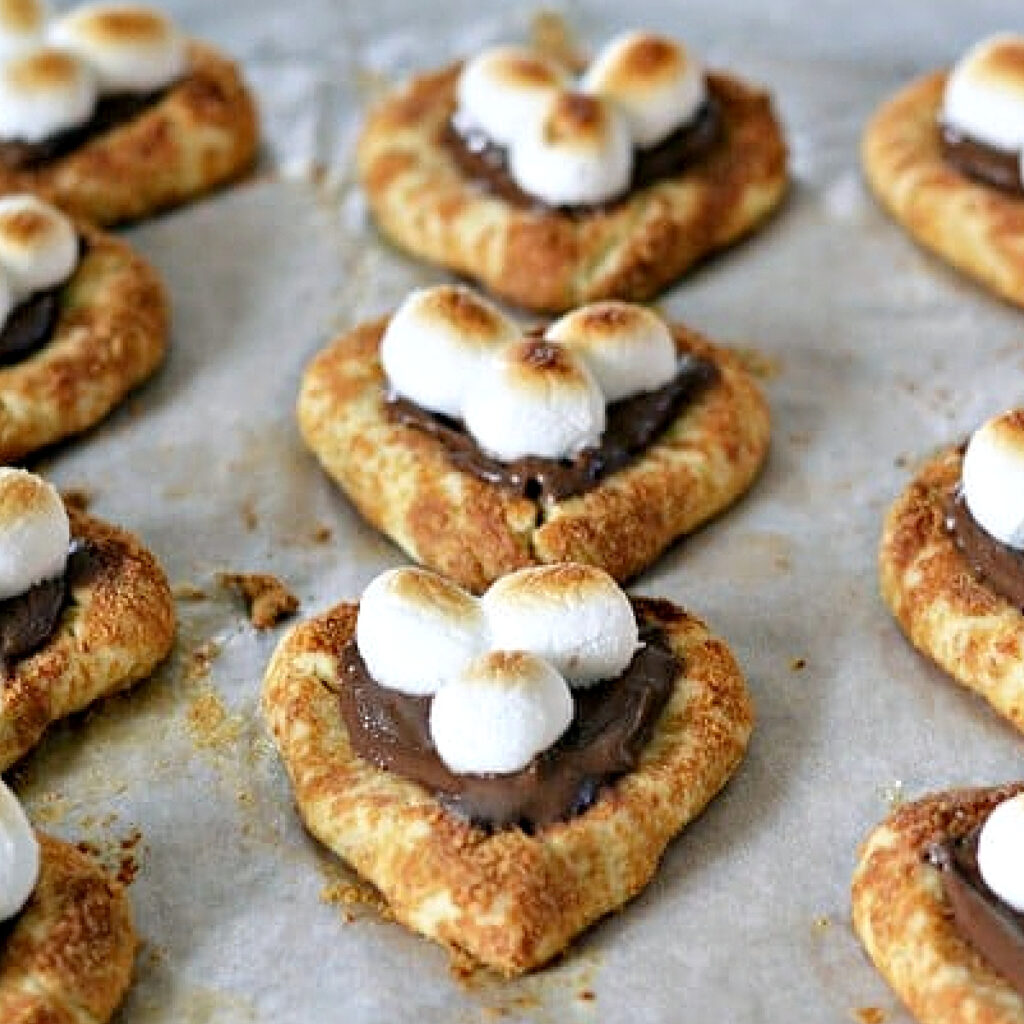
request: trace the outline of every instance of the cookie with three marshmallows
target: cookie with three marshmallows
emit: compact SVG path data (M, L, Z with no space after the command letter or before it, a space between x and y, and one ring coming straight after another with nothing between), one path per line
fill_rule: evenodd
M649 565L667 546L729 505L750 486L768 450L769 414L759 388L734 355L681 324L669 325L650 309L613 300L583 306L553 323L525 331L489 302L461 286L442 286L413 292L391 317L355 327L319 353L304 373L297 415L305 442L367 520L416 559L477 592L507 572L531 565L568 561L594 563L624 581Z
M594 921L623 904L649 881L667 844L723 786L743 757L754 720L748 690L733 656L699 620L667 601L627 597L606 572L588 565L558 564L529 568L501 578L480 598L420 567L388 570L369 584L359 604L343 603L292 629L280 642L264 678L262 710L293 785L298 810L311 833L375 885L402 924L509 976L542 966Z
M1019 655L1024 641L1024 409L1010 409L985 421L964 444L947 447L929 459L888 512L882 532L879 563L882 596L912 644L967 688L977 693L1024 732L1024 666Z
M425 260L473 278L497 294L530 309L558 312L601 298L643 300L653 296L700 259L756 229L781 201L787 184L786 147L768 95L731 74L705 70L699 58L677 40L647 31L630 31L606 43L580 78L549 55L525 46L494 45L451 67L419 76L387 96L370 115L357 148L360 177L380 229L394 243Z
M254 160L257 138L257 117L254 102L235 65L212 47L190 39L161 11L137 3L87 2L53 17L42 0L0 0L0 194L29 190L44 196L75 216L101 225L135 219L186 201L240 175Z
M1024 204L1024 34L999 33L976 42L949 70L932 72L910 83L881 105L866 127L861 145L862 163L871 187L884 207L918 242L1007 301L1024 306L1024 264L1019 255L1019 234L1005 227L1020 220Z

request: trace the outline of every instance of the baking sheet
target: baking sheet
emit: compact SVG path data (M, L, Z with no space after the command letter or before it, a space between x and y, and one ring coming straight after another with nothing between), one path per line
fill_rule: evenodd
M88 490L94 512L137 530L162 560L179 592L180 635L171 661L149 682L54 730L13 776L37 824L92 847L127 878L144 947L119 1024L368 1022L597 1021L906 1021L849 929L848 886L856 844L896 800L932 789L1020 778L1021 737L911 651L876 596L875 552L882 513L920 458L1024 394L1024 319L916 249L867 197L855 163L860 125L878 100L915 72L949 60L980 33L1013 23L1013 3L799 4L794 0L630 4L630 19L686 35L710 60L771 85L788 132L796 187L768 230L691 276L664 298L662 309L720 340L755 351L775 422L768 469L741 505L668 553L635 588L676 599L703 615L737 652L756 700L759 720L748 758L732 784L670 848L653 883L630 907L589 931L556 966L516 983L454 975L442 950L382 918L343 868L302 832L282 769L256 713L262 669L283 629L257 633L214 579L218 570L275 572L300 595L304 615L357 595L374 574L404 558L358 519L300 444L292 413L302 366L339 329L396 305L409 288L441 279L378 241L352 178L352 149L362 106L390 81L491 40L524 37L532 7L462 1L168 3L185 25L241 57L262 101L267 136L262 171L251 183L126 233L166 277L174 300L173 350L162 373L101 427L36 464L62 486ZM621 4L594 1L560 8L591 45L626 24Z

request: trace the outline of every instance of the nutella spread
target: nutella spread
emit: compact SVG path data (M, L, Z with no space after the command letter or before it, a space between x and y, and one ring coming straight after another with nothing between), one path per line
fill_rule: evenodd
M962 838L945 840L931 845L926 855L929 862L940 870L944 892L952 910L955 924L960 933L1006 980L1017 992L1024 996L1024 915L1016 912L996 896L986 884L980 873L977 856L980 827Z
M434 749L429 728L430 697L409 696L380 686L369 676L353 639L342 652L342 683L339 690L341 710L354 752L370 763L415 781L433 793L447 809L481 827L492 829L517 825L529 832L584 812L598 799L601 788L635 767L671 694L680 665L659 627L644 621L644 600L635 601L642 645L620 677L574 691L574 715L571 725L554 746L540 754L524 770L506 775L460 775L450 772Z
M386 407L393 421L428 432L442 444L454 465L484 480L518 492L531 499L542 497L561 500L583 493L595 487L602 479L629 464L659 437L678 416L681 410L707 387L717 380L719 371L714 363L690 354L680 358L675 378L661 388L623 399L608 406L606 426L599 445L585 449L574 458L561 460L530 456L504 462L486 455L458 420L428 411L396 395L387 400Z
M956 169L967 176L1018 195L1024 195L1021 173L1021 161L1019 152L1000 149L972 139L948 125L941 125L940 132L943 155Z
M23 594L0 601L0 662L6 663L33 652L48 641L55 629L65 605L71 586L91 570L93 558L89 548L77 542L73 542L66 570L62 575L38 584Z
M633 173L629 189L633 191L680 172L707 154L717 142L722 130L720 113L714 100L709 100L700 109L693 120L680 127L660 143L649 148L636 150ZM514 206L523 207L546 207L545 203L522 190L508 172L507 149L496 144L485 134L477 130L462 131L450 120L445 126L442 142L464 174ZM607 208L621 202L621 198L597 205L597 209ZM590 206L574 207L568 209L595 209Z
M972 516L964 498L962 488L958 487L946 500L946 526L962 554L977 577L1012 604L1024 610L1024 552L1018 551L1000 542L985 531Z
M63 156L102 134L130 121L163 98L168 90L163 89L148 93L116 93L100 99L92 116L85 124L60 132L39 142L0 141L0 166L12 170L28 170Z

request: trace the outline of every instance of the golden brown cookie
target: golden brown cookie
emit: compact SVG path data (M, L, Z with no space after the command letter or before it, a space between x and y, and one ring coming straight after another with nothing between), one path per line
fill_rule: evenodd
M168 299L163 285L153 269L125 243L86 224L77 225L85 246L83 258L61 292L61 311L51 341L25 359L0 369L0 462L9 462L92 426L104 418L127 393L152 374L164 357L169 329Z
M377 886L400 922L509 976L540 966L563 950L575 934L636 895L651 877L668 842L720 790L742 759L754 719L746 684L728 648L697 619L665 601L640 600L636 605L663 628L683 667L638 768L609 787L588 811L566 822L547 826L530 836L517 828L488 834L448 813L423 787L371 765L353 753L338 702L340 652L354 634L357 605L343 604L289 631L268 666L263 693L263 711L292 782L300 814L310 832Z
M976 577L945 526L945 500L960 479L962 456L955 446L941 452L926 463L905 492L894 503L885 520L879 555L881 594L914 646L931 658L958 681L982 696L1017 727L1024 730L1024 614Z
M67 154L29 170L0 169L0 194L33 191L75 216L104 226L143 217L195 198L239 176L253 163L258 137L256 106L235 64L206 44L194 42L189 45L190 72L149 108L130 121L97 136Z
M709 155L681 173L641 189L605 209L568 213L550 209L521 209L485 192L462 173L441 140L455 105L455 87L461 64L418 78L386 98L371 115L358 145L359 173L380 228L391 241L419 257L475 279L499 295L530 309L559 312L598 298L646 299L656 294L698 260L754 229L780 202L787 186L786 146L767 94L721 72L709 75L709 90L721 109L725 136Z
M721 379L702 393L636 462L604 479L593 491L562 501L537 501L522 497L453 467L439 441L418 430L391 422L384 406L384 376L377 355L386 320L359 326L324 349L306 370L298 403L299 424L306 443L367 520L417 560L442 572L468 588L479 592L500 575L528 565L572 561L601 566L621 582L647 567L668 545L730 504L749 486L767 454L770 416L760 390L735 357L682 325L674 328L678 349L714 360Z
M861 848L852 886L853 926L874 963L921 1024L961 1024L967 1020L993 1024L1023 1024L1024 1001L957 931L938 870L925 862L925 851L933 841L963 836L979 825L997 804L1024 789L1024 783L1008 786L941 793L904 805L873 831Z
M0 936L0 1019L6 1024L102 1024L110 1019L130 984L137 941L130 904L123 890L91 858L73 846L37 832L40 848L40 877L30 901Z
M170 650L175 630L175 609L168 582L157 561L133 535L67 506L73 537L86 543L91 551L88 569L76 580L54 635L38 651L15 661L0 674L0 770L5 770L33 747L50 723L81 710L97 699L121 691L149 675Z
M887 101L875 113L864 132L861 151L864 170L873 191L892 216L920 243L1009 301L1024 306L1024 199L966 177L943 157L937 119L948 74L935 72L911 83Z

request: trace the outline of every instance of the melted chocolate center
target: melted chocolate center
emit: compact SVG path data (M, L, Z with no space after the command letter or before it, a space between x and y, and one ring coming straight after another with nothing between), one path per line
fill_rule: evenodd
M0 601L0 662L6 663L31 653L46 643L54 633L72 586L92 569L93 559L88 547L75 540L72 545L65 573L36 585L23 594Z
M1018 195L1024 195L1024 184L1021 177L1020 153L1000 149L975 140L947 125L941 125L939 130L944 157L959 171L969 177Z
M962 838L945 840L932 845L926 853L928 861L940 870L945 895L952 909L955 923L960 932L970 943L1008 982L1017 992L1024 996L1024 916L1003 902L986 884L978 867L977 855L980 826Z
M627 193L679 173L706 155L718 141L722 131L722 120L717 104L709 98L691 121L677 129L659 144L648 148L635 150L633 173ZM460 130L453 119L446 124L442 142L464 174L514 206L551 208L541 200L522 190L509 173L507 150L496 144L484 133L477 129ZM560 208L569 211L583 211L609 208L624 197L618 197L604 203L593 205L576 205Z
M660 627L641 621L640 637L643 644L621 676L574 691L574 717L565 735L521 771L502 775L463 775L451 773L435 751L429 729L430 697L408 696L380 686L371 678L353 640L342 651L341 710L353 749L364 760L423 785L449 810L486 830L518 825L528 833L584 812L597 800L602 788L635 767L672 690L680 665Z
M430 412L403 398L391 396L386 403L387 412L395 422L424 431L439 440L454 466L485 480L533 499L543 497L562 500L591 490L603 479L636 459L667 429L685 407L718 378L720 372L714 363L696 356L685 355L680 358L675 378L661 388L623 399L608 406L605 430L597 446L585 449L572 459L552 459L530 456L504 462L485 454L459 420Z
M998 541L980 526L971 514L963 494L962 488L958 487L946 500L946 526L974 574L989 587L1016 607L1024 610L1024 552L1018 551Z
M11 170L29 170L56 159L83 145L95 137L131 121L141 113L158 102L167 93L168 88L144 93L118 93L103 97L98 102L91 118L82 125L61 131L39 142L27 142L15 140L0 141L0 165Z

